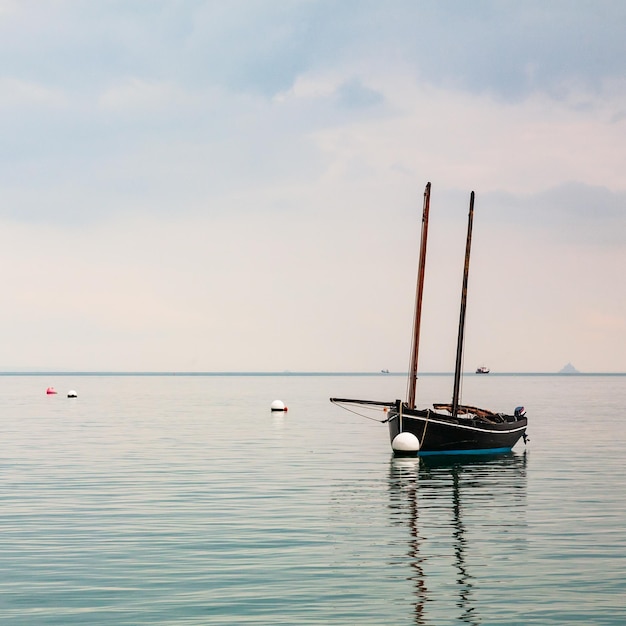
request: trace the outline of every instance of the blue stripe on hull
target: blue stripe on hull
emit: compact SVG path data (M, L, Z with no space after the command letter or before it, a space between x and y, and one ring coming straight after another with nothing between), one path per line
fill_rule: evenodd
M499 448L478 449L472 450L467 450L425 451L419 451L417 456L449 455L470 455L493 454L498 454L511 451L513 447L501 447Z

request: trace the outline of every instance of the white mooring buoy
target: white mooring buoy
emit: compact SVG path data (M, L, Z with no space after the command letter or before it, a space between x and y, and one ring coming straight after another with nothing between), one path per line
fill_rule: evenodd
M69 390L67 396L69 398L77 398L77 392L74 390Z
M415 455L419 451L420 443L417 437L411 433L407 432L402 432L395 436L391 444L394 452L398 455L404 456Z
M281 400L276 400L272 402L271 407L271 411L274 412L285 412L289 410Z

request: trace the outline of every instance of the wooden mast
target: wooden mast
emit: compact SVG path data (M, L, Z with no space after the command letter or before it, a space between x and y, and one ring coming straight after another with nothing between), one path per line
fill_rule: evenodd
M452 416L456 417L458 413L459 403L460 385L462 362L463 343L465 319L470 255L473 220L474 204L474 191L471 191L470 202L465 257L463 280L461 298L460 316L457 346L452 407Z
M418 359L420 332L424 276L426 253L431 182L428 182L425 189L424 196L420 250L416 295L415 313L412 342L411 361L410 360L407 402L409 408L415 408L416 385L418 364Z

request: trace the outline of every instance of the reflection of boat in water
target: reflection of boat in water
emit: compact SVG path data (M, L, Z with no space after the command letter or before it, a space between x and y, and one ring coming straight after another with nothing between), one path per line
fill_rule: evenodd
M414 596L413 607L415 624L421 626L438 623L438 616L445 615L445 623L462 623L476 626L488 621L482 617L477 595L488 590L481 588L486 578L485 569L495 554L504 559L511 559L514 552L525 546L526 530L526 454L507 453L498 455L432 456L416 459L392 458L389 473L390 510L392 523L409 527L409 549L403 560L409 566Z
M474 192L471 193L465 254L453 392L451 402L434 404L433 409L416 407L416 387L421 317L430 199L430 182L425 190L413 334L409 375L407 400L381 401L344 398L330 398L331 402L344 405L357 405L388 410L388 417L384 422L388 423L389 433L392 448L397 455L456 454L467 452L489 453L510 451L522 436L526 442L527 420L523 406L517 406L511 415L461 404L460 392L466 306L474 206Z

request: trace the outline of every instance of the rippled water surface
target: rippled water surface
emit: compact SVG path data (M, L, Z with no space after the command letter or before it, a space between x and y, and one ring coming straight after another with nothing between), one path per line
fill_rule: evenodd
M329 404L329 395L388 400L404 396L404 379L396 376L0 376L0 622L13 625L130 624L626 624L626 481L624 477L626 376L467 376L462 400L502 411L523 403L528 411L530 443L498 458L392 460L385 426ZM449 399L451 376L423 376L418 389L424 404ZM289 406L288 413L270 413L270 403L279 398ZM60 394L46 397L45 387L54 384ZM76 399L66 398L69 388L79 391Z

